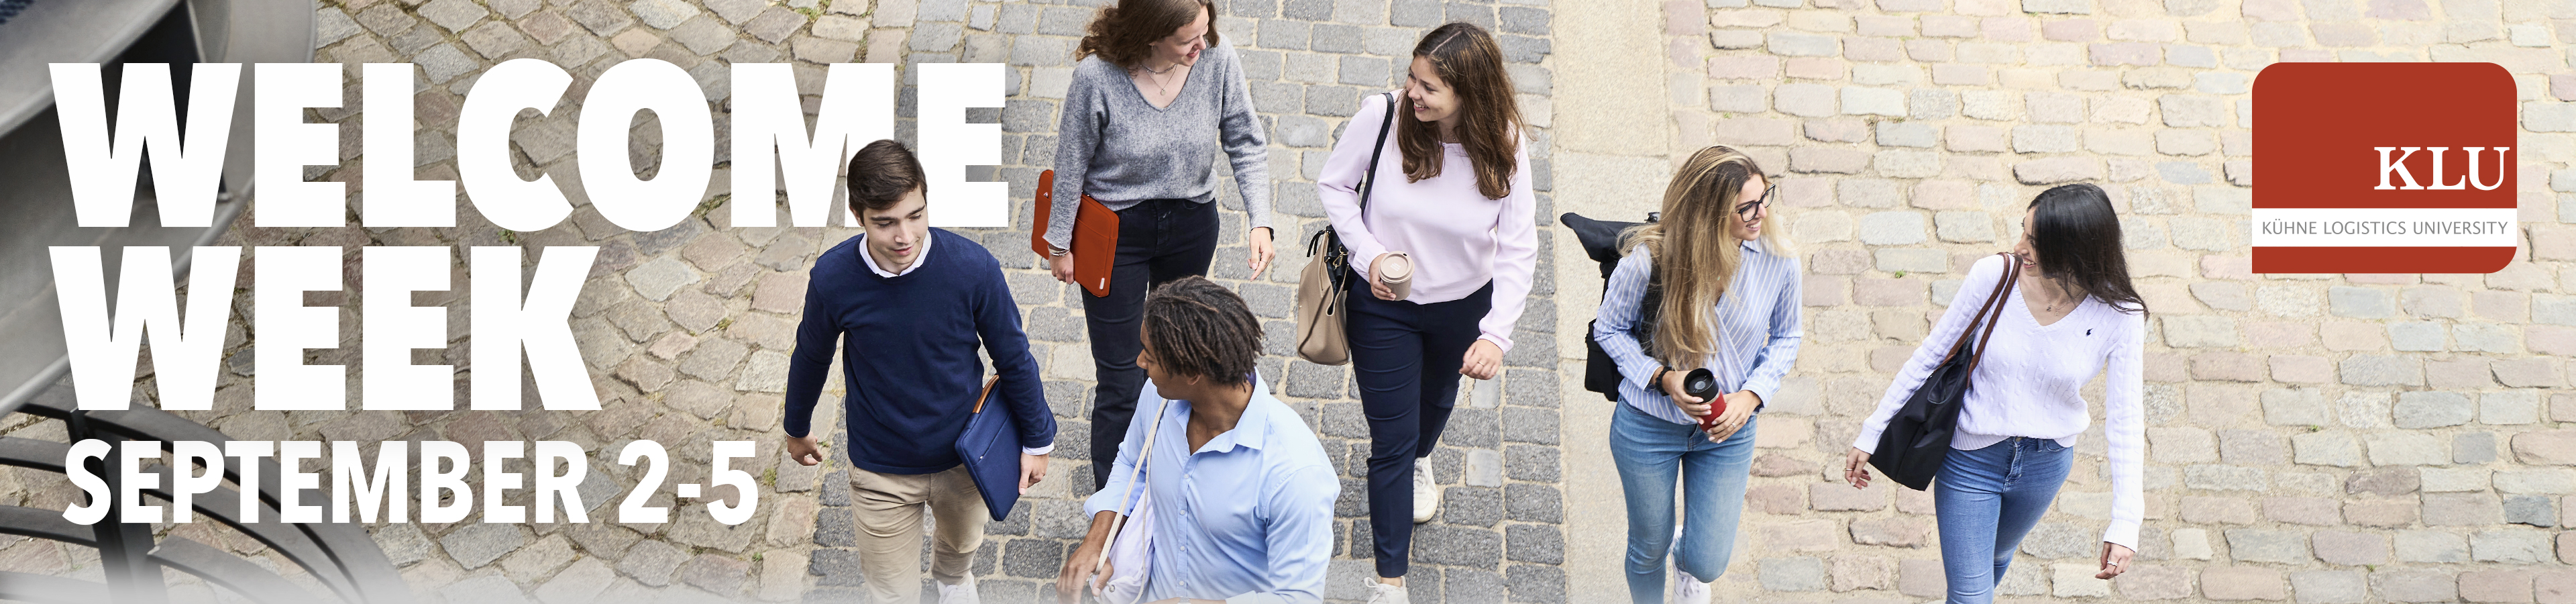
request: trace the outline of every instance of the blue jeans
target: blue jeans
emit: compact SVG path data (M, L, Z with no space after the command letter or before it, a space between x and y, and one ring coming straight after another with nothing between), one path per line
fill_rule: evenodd
M1704 582L1718 578L1729 564L1744 501L1758 418L1752 418L1724 442L1712 443L1695 425L1677 424L1652 416L1624 403L1617 403L1609 433L1610 450L1621 479L1627 511L1628 543L1624 565L1633 602L1641 604L1660 604L1664 598L1666 553L1675 550L1674 566ZM1673 547L1677 475L1687 497L1679 548Z
M2008 569L2017 546L2047 510L2071 468L2072 450L2051 439L2013 437L1975 451L1950 450L1933 486L1940 544L1947 583L1948 604L1983 604L1993 601L1993 588Z

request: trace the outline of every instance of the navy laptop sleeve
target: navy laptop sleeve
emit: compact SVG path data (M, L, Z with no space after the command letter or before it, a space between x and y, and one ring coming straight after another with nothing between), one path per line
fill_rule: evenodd
M995 521L1002 521L1006 518L1019 497L1020 455L1016 421L1006 405L988 407L998 375L988 379L976 401L974 411L955 445L958 454Z

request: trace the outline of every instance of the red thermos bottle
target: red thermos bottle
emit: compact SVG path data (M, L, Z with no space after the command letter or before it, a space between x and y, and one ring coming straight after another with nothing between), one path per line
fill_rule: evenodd
M1686 394L1700 399L1711 406L1711 413L1701 418L1699 423L1703 431L1713 429L1718 415L1725 412L1725 401L1719 396L1718 387L1711 371L1705 368L1699 368L1691 371L1685 375L1683 387Z

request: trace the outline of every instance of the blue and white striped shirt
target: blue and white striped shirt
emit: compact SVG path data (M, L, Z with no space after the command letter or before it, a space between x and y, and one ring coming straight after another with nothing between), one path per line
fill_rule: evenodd
M1715 374L1721 392L1751 391L1767 402L1772 400L1787 371L1792 368L1801 338L1801 271L1796 258L1773 254L1753 242L1742 243L1743 261L1716 309L1717 349L1701 363ZM1637 326L1639 310L1652 270L1651 253L1641 244L1621 260L1608 280L1591 335L1614 361L1623 377L1619 394L1623 402L1656 417L1677 423L1696 423L1649 381L1662 365L1644 352L1638 338L1652 338L1651 334L1629 335ZM1680 309L1665 308L1661 312L1668 317Z

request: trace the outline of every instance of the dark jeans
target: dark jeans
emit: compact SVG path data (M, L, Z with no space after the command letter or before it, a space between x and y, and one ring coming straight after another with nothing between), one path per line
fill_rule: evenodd
M1354 371L1372 438L1367 488L1377 572L1380 577L1403 577L1408 569L1413 523L1412 475L1418 459L1428 456L1434 449L1457 398L1463 355L1480 336L1479 323L1491 308L1493 291L1491 283L1463 299L1429 304L1376 299L1364 282L1355 281L1349 294L1350 313L1346 327Z
M1187 276L1206 276L1212 260L1220 226L1215 203L1199 203L1181 199L1153 199L1117 212L1120 218L1119 239L1107 297L1082 295L1096 375L1096 389L1091 420L1091 457L1095 491L1105 485L1135 408L1146 373L1135 364L1142 347L1140 328L1144 298L1150 288Z

